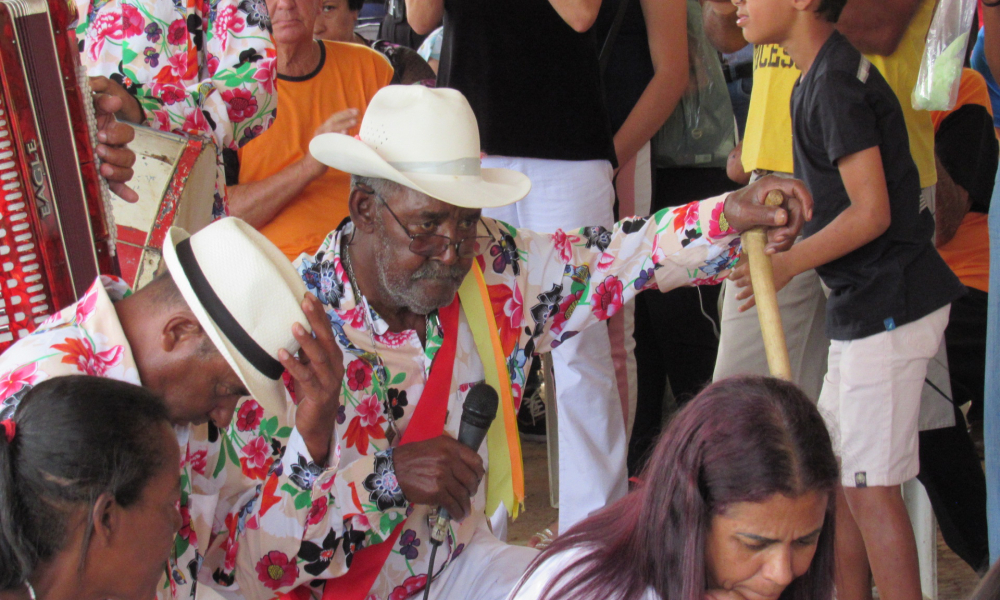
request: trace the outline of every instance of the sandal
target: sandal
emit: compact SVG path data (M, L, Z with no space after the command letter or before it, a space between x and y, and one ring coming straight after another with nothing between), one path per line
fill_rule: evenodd
M558 535L558 522L554 522L548 527L535 533L528 541L527 546L541 551L546 549Z

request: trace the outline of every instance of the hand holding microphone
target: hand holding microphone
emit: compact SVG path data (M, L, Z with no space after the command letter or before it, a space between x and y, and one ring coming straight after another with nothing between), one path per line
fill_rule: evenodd
M458 438L458 442L477 452L485 437L490 426L496 415L499 400L497 392L486 383L479 383L470 390L463 405L463 410ZM431 531L431 542L441 544L445 538L449 521L451 517L446 507L442 506L439 510L437 520Z
M471 511L471 497L476 493L479 484L485 473L482 459L475 450L457 440L443 435L426 441L402 445L393 450L393 459L397 480L404 495L411 503L442 507L455 519L464 519ZM459 440L463 439L463 432L473 432L465 422L467 411L463 410L463 422L459 432ZM465 406L484 392L474 392L480 386L475 386L468 394ZM488 386L481 384L487 390L485 394L497 394ZM489 426L489 421L484 427L480 427L484 435ZM475 443L477 450L482 439Z
M477 452L490 426L496 415L499 399L496 391L489 384L481 383L474 386L469 392L464 403L457 443L468 451ZM428 563L427 582L424 589L423 599L428 600L430 585L434 577L434 565L437 548L443 543L446 537L450 520L454 514L446 506L442 504L431 530L431 549ZM478 485L478 480L475 487L470 488L469 496L475 493L475 489ZM465 497L466 505L470 504L470 497ZM480 480L483 472L480 460Z

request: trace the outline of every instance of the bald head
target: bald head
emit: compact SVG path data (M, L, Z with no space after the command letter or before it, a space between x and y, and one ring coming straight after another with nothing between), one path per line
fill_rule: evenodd
M145 296L147 300L159 306L173 308L182 307L187 308L187 304L180 291L168 270L163 269L156 277L145 286L135 293Z
M143 386L163 398L173 423L177 425L202 423L211 420L222 428L230 422L237 400L249 392L218 349L188 305L169 272L164 271L137 292L115 303L115 308Z

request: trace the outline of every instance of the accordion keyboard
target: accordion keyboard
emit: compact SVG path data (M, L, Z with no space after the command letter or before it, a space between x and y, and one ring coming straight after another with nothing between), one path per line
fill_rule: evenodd
M0 347L26 334L39 323L45 320L50 312L51 302L44 283L40 256L28 209L25 183L22 178L12 142L13 138L6 108L0 96L0 204L0 267L2 271L2 293L0 297Z

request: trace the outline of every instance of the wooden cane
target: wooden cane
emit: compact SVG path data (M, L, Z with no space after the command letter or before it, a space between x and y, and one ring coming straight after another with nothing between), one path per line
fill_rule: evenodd
M754 294L763 338L766 356L771 376L791 381L791 367L782 323L778 307L771 257L764 252L767 241L767 235L764 227L758 227L742 233L742 242L748 258ZM781 206L784 198L780 190L771 190L763 203L767 206Z

